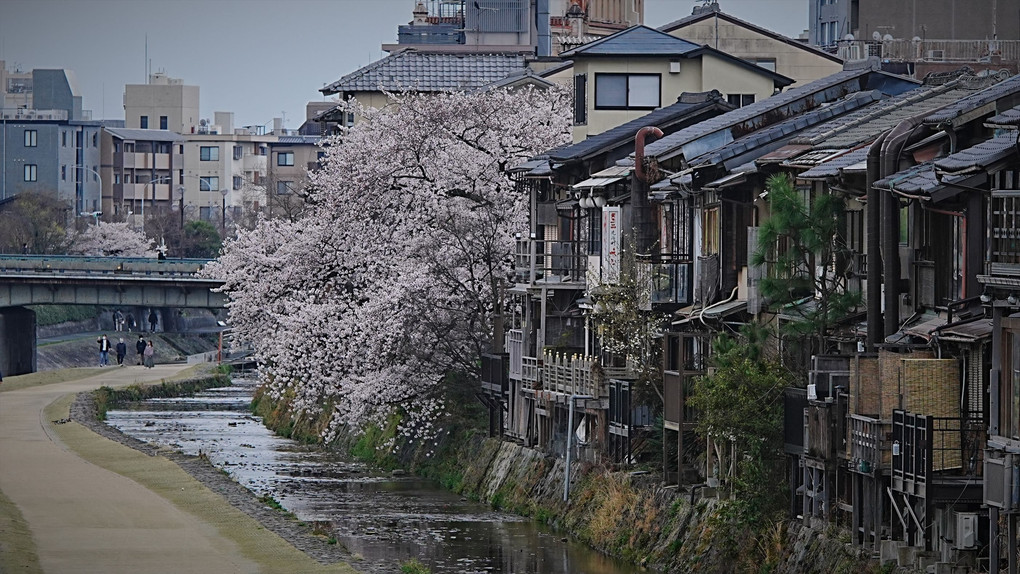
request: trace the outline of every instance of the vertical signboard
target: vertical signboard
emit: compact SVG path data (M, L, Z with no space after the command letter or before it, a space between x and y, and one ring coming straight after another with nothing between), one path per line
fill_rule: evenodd
M602 211L602 282L606 284L615 284L619 282L621 263L620 259L621 229L621 208L617 206L606 206Z

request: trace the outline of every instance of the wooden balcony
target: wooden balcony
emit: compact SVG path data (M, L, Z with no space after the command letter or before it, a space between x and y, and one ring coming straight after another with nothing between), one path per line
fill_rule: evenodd
M877 419L851 413L849 423L849 457L850 469L861 474L872 475L880 474L882 468L887 468L890 462L890 453L885 444L884 437L887 432L888 425Z

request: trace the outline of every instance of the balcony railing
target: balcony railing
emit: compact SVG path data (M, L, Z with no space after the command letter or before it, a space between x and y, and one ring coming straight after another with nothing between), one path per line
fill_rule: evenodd
M909 39L895 39L886 41L840 41L835 48L836 54L845 60L859 60L874 56L891 60L942 62L971 62L990 61L992 57L1000 58L1004 62L1014 62L1020 59L1020 41L1014 40L923 40L915 42Z
M576 283L584 285L586 278L587 257L578 241L564 241L536 240L535 245L534 266L535 274L534 281L550 283ZM532 257L529 251L529 244L525 241L520 241L516 256L516 267L519 278L526 281L532 267L531 263Z
M884 456L882 441L883 432L883 424L880 420L865 416L850 414L849 444L849 458L852 470L866 474L877 472L883 463L887 463Z

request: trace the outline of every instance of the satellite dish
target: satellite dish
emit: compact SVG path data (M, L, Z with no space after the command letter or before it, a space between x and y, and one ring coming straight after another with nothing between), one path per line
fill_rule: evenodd
M877 31L874 31L872 35L873 40L878 41L882 39L881 33Z
M918 43L922 41L922 39L918 36L914 36L911 41L914 43Z
M854 35L850 33L849 33L845 35L843 39L846 41L854 41L855 39Z
M204 119L200 119L200 126L206 126L208 122L208 120Z
M886 33L882 38L883 41L893 41L894 39L894 37L890 34Z

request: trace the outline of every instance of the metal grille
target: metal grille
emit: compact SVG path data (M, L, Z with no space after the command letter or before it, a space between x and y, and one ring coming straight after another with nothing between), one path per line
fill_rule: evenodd
M1015 265L1020 265L1020 190L994 190L992 194L990 209L991 247L991 259L992 263Z
M465 24L468 31L489 32L518 33L527 31L526 15L527 11L527 0L473 0L465 5Z

